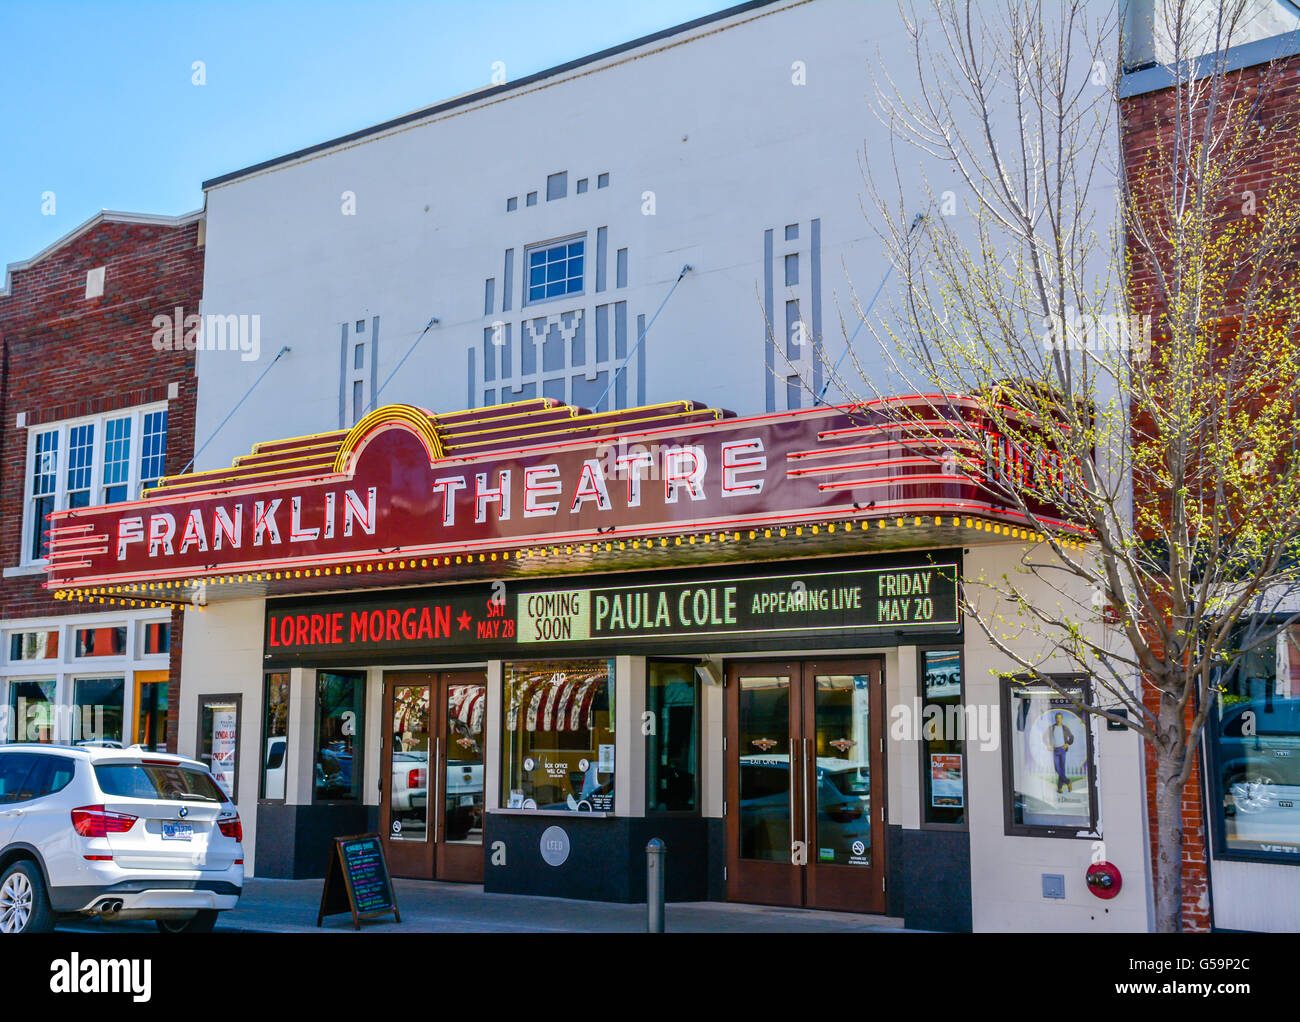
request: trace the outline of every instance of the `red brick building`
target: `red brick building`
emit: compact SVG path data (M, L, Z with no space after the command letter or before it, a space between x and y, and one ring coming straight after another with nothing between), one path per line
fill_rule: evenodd
M0 295L0 635L0 704L4 740L96 738L175 749L179 681L181 613L162 604L54 601L44 588L46 515L53 510L132 500L164 474L178 473L193 453L195 395L194 352L153 344L156 331L179 315L198 314L203 282L205 221L202 211L174 218L103 211L27 261L10 265Z
M1182 910L1184 930L1294 930L1300 902L1300 764L1278 772L1277 763L1289 759L1300 734L1300 634L1294 629L1247 658L1219 693L1205 729L1201 752L1183 794ZM1251 121L1263 130L1294 114L1300 75L1300 31L1269 34L1269 27L1246 23L1246 38L1225 52L1225 95L1249 106ZM1139 179L1156 150L1169 150L1178 95L1167 67L1150 58L1124 76L1120 91L1121 142L1125 172L1131 181ZM1299 174L1291 133L1282 131L1232 183L1234 197L1241 192L1243 216L1285 176ZM1147 809L1153 881L1158 876L1155 755L1146 748ZM1152 293L1151 274L1139 261L1129 284L1137 311L1159 315L1160 305L1143 299ZM1250 713L1261 723L1253 741L1245 741L1241 715ZM1155 713L1160 693L1148 687L1147 706ZM1286 605L1277 608L1284 619Z

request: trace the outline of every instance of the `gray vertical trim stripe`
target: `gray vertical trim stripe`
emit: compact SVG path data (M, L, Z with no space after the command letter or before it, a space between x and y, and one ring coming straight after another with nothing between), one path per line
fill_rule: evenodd
M595 310L595 359L598 364L609 360L609 305L598 305Z
M627 302L617 302L614 307L615 331L615 358L621 365L626 356L627 350ZM628 407L627 402L627 370L617 374L615 385L614 402L613 407L620 409Z
M370 361L367 371L370 382L370 405L372 409L377 407L377 399L378 375L377 371L379 354L379 333L380 317L376 315L372 318L371 351Z
M348 325L345 321L341 326L339 387L338 404L338 426L341 430L349 425L345 422L346 411L346 392L348 385Z
M812 333L813 389L814 394L820 393L822 385L823 367L822 310L820 252L821 233L820 218L811 220L810 245L811 328Z
M477 403L475 399L476 365L476 351L473 345L468 350L468 376L467 409L471 409L477 407Z
M492 382L495 378L494 374L493 337L494 331L492 327L485 327L483 331L484 375L484 382Z
M606 288L607 238L607 227L597 228L596 246L595 292L603 292Z
M773 328L774 303L773 260L774 234L773 229L767 229L764 235L764 288L765 338L764 342L765 362L765 408L767 412L775 412L775 358Z
M642 314L637 317L638 346L637 351L637 405L642 406L646 404L646 357L645 334L646 316Z
M513 263L514 249L505 250L502 295L502 312L510 311L512 307Z

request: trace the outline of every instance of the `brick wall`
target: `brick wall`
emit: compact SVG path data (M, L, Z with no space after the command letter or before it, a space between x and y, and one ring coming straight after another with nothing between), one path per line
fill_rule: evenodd
M152 317L182 307L187 315L200 312L204 254L199 221L176 226L126 223L105 218L29 267L13 271L8 294L0 296L0 567L14 567L22 561L22 532L26 482L28 427L165 400L168 408L166 474L178 473L193 454L196 386L193 351L154 350ZM43 574L0 578L0 623L38 616L101 612L108 608L53 600L42 587ZM180 615L174 613L171 649L170 731L179 707ZM103 296L85 298L87 270L106 267ZM26 413L27 429L15 426L18 414ZM178 397L167 400L172 383L178 386Z
M1182 870L1184 931L1207 932L1212 925L1209 887L1208 842L1203 763L1199 757L1183 796L1184 843ZM1172 90L1163 90L1125 99L1121 103L1123 161L1131 184L1157 148L1168 144L1176 98ZM1251 119L1260 126L1275 126L1281 117L1294 115L1296 90L1300 87L1300 57L1292 57L1271 66L1245 68L1229 77L1228 87L1241 100L1255 105ZM1300 173L1293 151L1280 145L1259 153L1232 181L1231 202L1224 203L1222 214L1231 217L1245 216L1245 194L1248 189L1260 202L1279 176ZM1158 314L1159 308L1151 297L1153 278L1151 269L1139 260L1133 265L1129 285L1135 311ZM1155 775L1154 755L1148 746L1145 760L1148 780L1147 801L1153 877L1157 869L1155 852L1157 840L1154 785L1149 782ZM1158 694L1148 685L1143 700L1154 713L1158 707ZM1227 323L1224 330L1225 339L1230 339L1232 323ZM1159 344L1159 327L1153 333L1153 343ZM1140 501L1151 496L1138 492L1135 498ZM1188 707L1188 722L1193 711Z

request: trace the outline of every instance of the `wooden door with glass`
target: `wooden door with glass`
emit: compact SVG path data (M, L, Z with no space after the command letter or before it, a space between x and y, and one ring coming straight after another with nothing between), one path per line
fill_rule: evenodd
M880 659L812 661L734 662L727 669L726 778L726 891L728 900L868 912L885 912L883 729L882 669Z
M475 882L483 880L483 837L486 677L483 671L397 671L384 674L384 746L382 757L381 829L391 873L400 877Z

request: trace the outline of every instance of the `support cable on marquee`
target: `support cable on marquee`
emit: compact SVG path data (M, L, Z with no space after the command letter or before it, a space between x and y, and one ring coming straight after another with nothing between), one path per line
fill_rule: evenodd
M825 383L814 399L814 405L823 404L826 393L837 377L839 369L844 359L851 349L855 338L869 315L894 270L894 263L890 262L877 288L853 332L847 340L845 348L828 375ZM909 237L926 218L925 213L917 213L913 218L908 229Z
M207 438L196 450L194 455L177 476L182 476L189 471L203 451L229 421L282 356L292 350L288 345L281 347L273 359Z
M619 377L624 371L642 343L665 306L686 274L694 269L691 265L687 264L682 267L677 279L644 329L640 332L636 341L621 365L617 368L605 390L600 397L592 406L592 411L599 411L601 405L615 386Z

